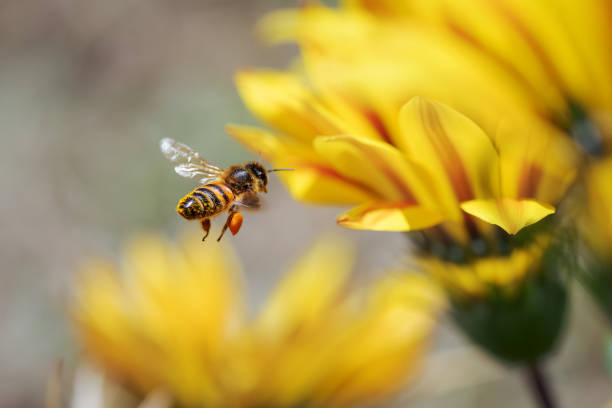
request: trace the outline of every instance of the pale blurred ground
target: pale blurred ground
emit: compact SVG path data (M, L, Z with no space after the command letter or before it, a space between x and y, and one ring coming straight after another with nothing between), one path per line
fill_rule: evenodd
M42 404L45 377L58 358L71 365L79 354L71 336L66 307L78 259L89 254L116 256L122 242L139 231L161 231L172 237L188 225L173 212L176 201L194 185L175 176L158 151L157 141L168 135L191 145L220 167L250 158L249 154L222 133L227 122L255 123L243 107L233 87L232 73L245 66L284 67L297 52L293 47L271 48L260 45L253 33L253 25L267 10L295 4L278 0L239 1L207 0L3 0L0 4L0 308L0 407L36 407ZM300 206L274 180L262 211L246 215L244 230L233 239L247 271L254 306L260 302L288 263L321 232L336 231L357 239L362 250L357 268L361 277L372 277L404 253L407 245L399 234L340 232L333 219L339 210ZM469 347L447 323L442 329L425 373L414 388L390 407L530 407L519 373L501 368ZM570 336L564 341L559 358L551 365L554 379L566 407L598 407L611 398L610 383L602 366L603 323L591 304L581 296L574 297Z

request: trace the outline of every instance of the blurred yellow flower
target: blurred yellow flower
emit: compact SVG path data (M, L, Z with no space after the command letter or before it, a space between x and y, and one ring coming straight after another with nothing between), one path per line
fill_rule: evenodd
M429 37L404 25L388 23L359 10L338 11L321 7L307 7L298 11L280 11L267 17L262 24L268 36L276 40L296 38L301 47L303 70L298 72L246 71L237 74L237 85L245 104L257 117L275 130L271 132L246 127L230 126L226 130L253 151L261 151L277 165L293 167L297 170L280 176L296 199L319 204L351 204L357 206L337 218L340 224L350 228L393 231L419 230L442 224L455 240L465 243L477 231L481 234L495 224L512 234L550 214L574 175L574 153L570 144L553 126L523 107L524 98L517 96L510 82L483 90L484 75L473 75L472 66L453 69L463 57L449 41L443 49L432 47ZM414 96L420 93L460 108L476 122L443 104ZM492 69L482 57L477 63ZM497 78L491 70L486 76ZM452 77L456 86L448 87Z
M242 283L234 257L228 247L202 244L191 238L178 247L153 236L136 240L126 251L124 267L121 271L103 263L90 263L78 290L73 312L85 351L112 375L144 394L160 390L169 393L180 406L203 406L246 407L345 406L384 399L400 389L413 375L435 324L435 314L444 300L435 285L421 276L391 276L377 283L369 293L347 294L347 283L353 260L352 250L346 243L329 239L318 242L289 272L255 318L246 317Z

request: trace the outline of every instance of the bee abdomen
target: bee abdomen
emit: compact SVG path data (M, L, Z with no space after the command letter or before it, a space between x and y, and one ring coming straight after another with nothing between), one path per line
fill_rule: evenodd
M231 203L234 199L234 195L232 191L229 187L222 184L216 183L212 183L207 185L203 186L196 190L196 192L201 192L206 194L208 198L212 201L214 208L219 212L221 212L228 208Z
M213 193L222 203L223 209L227 208L234 200L235 196L231 188L224 184L216 183L212 183L205 186L207 190Z
M211 217L220 213L227 209L234 199L234 194L230 188L222 184L213 183L207 185L201 186L190 193L181 200L177 208L178 213L187 219L191 219Z
M202 218L204 215L204 206L203 202L196 197L194 197L192 193L190 193L180 200L177 207L177 211L180 215L189 220L198 218Z

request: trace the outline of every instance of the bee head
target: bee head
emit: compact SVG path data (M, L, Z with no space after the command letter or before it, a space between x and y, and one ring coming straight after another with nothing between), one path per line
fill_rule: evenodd
M257 192L267 192L268 177L266 169L258 162L250 162L245 165L246 170L250 173L253 178L254 182L253 189Z

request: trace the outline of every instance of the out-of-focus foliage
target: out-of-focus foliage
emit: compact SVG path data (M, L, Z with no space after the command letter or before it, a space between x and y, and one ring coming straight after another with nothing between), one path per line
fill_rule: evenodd
M330 238L319 242L295 264L255 317L249 319L244 308L244 293L233 255L224 247L204 244L190 236L180 247L174 246L156 237L141 238L127 248L121 271L103 262L92 262L86 267L73 310L78 329L87 352L116 379L132 386L143 395L158 390L167 391L181 406L292 407L306 404L312 406L346 406L384 400L398 390L412 377L433 329L436 313L443 305L443 297L437 288L424 277L413 275L392 275L378 282L369 293L349 293L346 288L354 257L346 243Z

